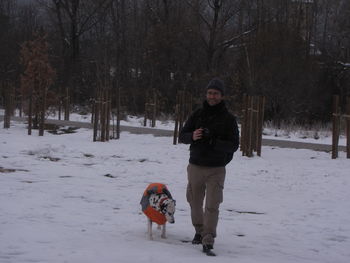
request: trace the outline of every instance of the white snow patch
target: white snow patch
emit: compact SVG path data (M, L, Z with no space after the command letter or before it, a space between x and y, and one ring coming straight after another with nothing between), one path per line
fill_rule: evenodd
M350 162L342 151L338 159L332 160L329 153L290 149L263 147L263 157L243 158L238 151L228 166L217 236L214 251L219 255L215 259L204 256L200 247L180 241L192 239L194 232L190 218L190 211L186 198L186 169L189 153L187 145L172 145L172 138L122 133L121 139L104 143L92 141L92 130L79 129L77 133L58 136L46 133L44 137L37 136L37 130L30 136L26 135L25 124L13 123L10 129L0 129L0 168L17 170L13 172L5 171L0 173L0 263L42 262L58 263L67 262L81 263L93 262L188 262L293 263L348 263L350 258L350 205ZM166 184L177 202L176 223L167 227L168 239L160 239L160 233L156 232L154 241L147 240L146 218L141 212L139 202L146 186L152 182L162 182Z

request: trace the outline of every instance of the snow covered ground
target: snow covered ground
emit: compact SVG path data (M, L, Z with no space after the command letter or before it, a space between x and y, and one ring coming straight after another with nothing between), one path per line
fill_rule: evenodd
M330 127L315 127L311 130L312 129L307 130L300 127L292 127L294 126L285 127L285 129L276 129L269 125L265 123L266 127L264 127L263 134L263 138L277 140L283 140L303 142L309 143L326 144L332 145L332 132ZM129 115L125 119L121 121L121 125L137 127L143 127L144 119L145 118ZM174 130L174 125L175 125L173 120L156 120L156 129ZM70 120L74 121L87 122L91 121L91 115L81 115L73 112L70 116ZM345 136L341 135L339 139L339 145L346 146L346 140ZM57 116L51 116L51 118L57 118ZM150 127L149 122L147 127Z
M185 198L186 186L186 168L189 154L187 145L172 145L172 138L122 133L121 139L103 143L92 141L92 130L80 129L75 134L53 135L46 132L44 137L37 136L37 130L30 136L26 135L25 124L13 123L11 129L3 129L0 123L0 263L41 262L60 263L159 262L166 263L184 262L297 263L350 263L350 162L342 151L338 159L332 160L329 153L300 150L263 147L263 157L246 158L237 153L227 168L227 174L218 230L214 251L219 255L215 258L207 257L201 251L201 247L181 241L191 239L194 235L190 220L190 210ZM160 232L156 230L154 241L148 241L146 235L146 217L141 213L139 202L146 185L152 182L162 182L166 184L177 202L176 223L167 227L168 239L160 239Z
M275 128L266 121L263 131L263 139L283 140L303 142L308 143L323 144L332 145L332 134L331 127L322 127L320 124L318 128L316 126L309 129L306 129L302 127L290 126L282 127L285 129L277 129ZM128 126L139 127L143 127L144 119L142 116L127 115L124 120L121 120L121 125ZM167 118L163 115L162 120L157 119L155 129L174 130L175 124L171 117ZM87 122L91 122L91 114L80 114L73 111L70 115L70 121ZM339 145L344 146L346 145L346 137L341 133L339 140ZM56 112L51 114L46 118L53 119L58 119L58 113ZM0 108L0 115L4 115L4 110ZM150 121L147 122L147 127L150 128ZM16 115L19 115L18 111L16 111ZM345 128L343 126L343 131Z

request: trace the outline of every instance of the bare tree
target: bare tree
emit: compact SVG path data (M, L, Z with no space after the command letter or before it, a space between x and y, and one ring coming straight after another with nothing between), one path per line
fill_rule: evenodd
M4 124L7 127L9 127L9 119L13 112L12 111L14 108L14 100L16 84L18 65L18 52L16 31L15 16L17 10L17 6L16 1L4 0L0 0L0 69L0 96L3 100L6 107L6 116Z
M44 127L46 110L48 105L47 100L48 89L53 82L53 80L55 73L54 69L50 65L48 54L48 46L45 35L36 35L33 41L27 41L22 45L21 52L21 62L25 69L21 77L21 84L23 97L28 99L28 117L29 121L28 134L31 134L32 113L34 112L35 118L39 126L39 136L44 136Z
M231 38L235 32L232 32L232 25L239 9L240 1L218 0L211 0L207 1L201 0L186 0L187 4L191 8L196 19L196 26L202 40L203 45L206 51L207 60L206 65L207 72L217 73L219 69L219 59L225 49L225 45L220 45L224 42Z
M82 68L81 47L81 40L84 34L90 31L93 26L99 22L99 18L98 13L106 9L112 0L101 0L97 1L89 0L85 1L75 0L52 0L48 2L47 1L37 0L45 6L57 30L57 34L60 40L60 55L62 58L62 63L58 73L60 77L61 81L60 85L65 107L65 112L64 116L65 120L69 120L69 107L72 102L81 103L84 96L81 92L84 68Z

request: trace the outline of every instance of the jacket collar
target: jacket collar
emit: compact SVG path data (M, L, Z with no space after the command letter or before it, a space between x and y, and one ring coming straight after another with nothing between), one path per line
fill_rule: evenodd
M219 103L213 106L210 106L206 100L203 103L203 109L206 113L211 114L216 114L221 112L226 111L226 108L224 100L223 100Z

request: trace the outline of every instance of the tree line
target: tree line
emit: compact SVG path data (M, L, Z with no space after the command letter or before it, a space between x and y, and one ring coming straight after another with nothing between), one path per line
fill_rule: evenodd
M12 88L16 103L22 107L27 103L29 86L35 86L36 82L28 79L28 62L23 48L40 40L47 54L46 62L50 72L45 93L49 97L44 107L54 106L63 108L65 120L69 118L69 108L73 105L90 105L98 90L105 89L111 96L112 109L119 103L124 111L137 114L143 112L147 102L156 94L158 101L159 112L174 113L178 91L187 92L194 98L194 105L201 103L207 82L214 76L222 77L227 85L226 99L231 110L239 112L244 94L266 96L265 118L278 124L282 121L295 121L301 124L308 124L314 121L327 121L331 118L332 94L338 94L344 98L350 95L350 1L345 0L133 0L0 0L0 103L4 104L6 89Z

